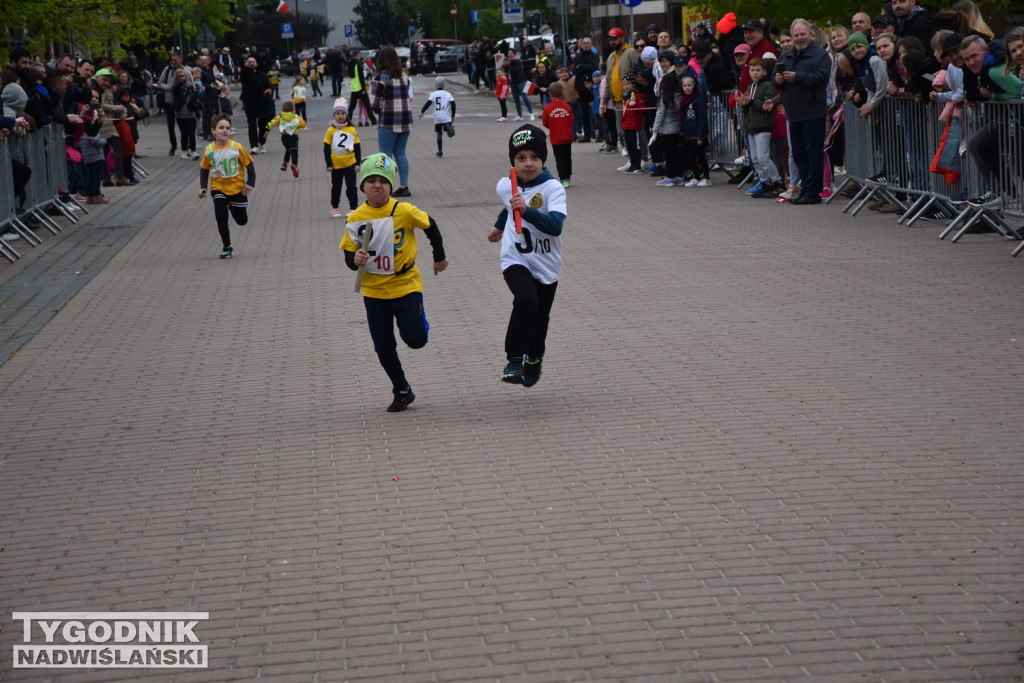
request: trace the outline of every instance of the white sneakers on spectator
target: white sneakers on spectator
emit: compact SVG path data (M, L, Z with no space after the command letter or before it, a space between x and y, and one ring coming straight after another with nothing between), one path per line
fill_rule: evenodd
M618 167L616 170L620 172L628 172L631 167L631 164L632 163L628 162L622 166Z
M712 181L709 181L711 180L706 178L701 180L697 183L697 187L709 187L713 185Z
M182 159L188 159L191 157L190 156L189 152L185 151L182 151L181 156Z

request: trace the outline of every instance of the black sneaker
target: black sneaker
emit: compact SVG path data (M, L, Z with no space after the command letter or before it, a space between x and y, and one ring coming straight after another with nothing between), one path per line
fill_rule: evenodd
M392 194L393 197L411 197L411 192L407 186L401 186L394 190Z
M539 381L541 374L541 370L542 358L524 358L524 362L522 372L522 383L524 387L531 387Z
M521 357L516 357L509 360L504 368L500 378L502 382L513 384L524 384L524 379L523 375L524 371L524 365Z
M1001 204L1000 196L993 192L989 191L978 197L972 198L968 200L968 203L976 207L990 209L999 208Z
M405 388L407 389L394 393L394 398L392 402L387 408L387 412L394 413L403 411L415 400L415 396L410 387Z
M229 245L224 247L222 251L219 256L220 260L221 259L231 258L233 254L233 246Z

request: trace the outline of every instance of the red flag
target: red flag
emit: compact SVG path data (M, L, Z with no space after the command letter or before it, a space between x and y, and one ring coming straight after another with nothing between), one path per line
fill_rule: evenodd
M287 4L283 0L279 0L279 3L276 11L281 14L285 14L289 12L289 8Z

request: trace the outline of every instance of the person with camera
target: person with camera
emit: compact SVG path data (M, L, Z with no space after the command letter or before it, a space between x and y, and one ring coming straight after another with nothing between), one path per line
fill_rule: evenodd
M174 156L177 149L177 143L175 129L179 111L175 105L173 92L176 81L176 72L182 68L182 60L180 54L174 52L170 58L170 62L162 71L155 85L157 89L157 105L165 112L168 132L171 146L168 156ZM185 70L188 82L193 85L191 73ZM182 147L184 152L185 146L183 142Z
M775 69L774 80L781 96L789 125L792 154L800 176L801 195L790 199L791 204L820 204L824 181L824 147L828 104L826 91L831 72L831 61L826 51L815 43L812 25L804 19L795 19L790 26L794 46L782 54Z

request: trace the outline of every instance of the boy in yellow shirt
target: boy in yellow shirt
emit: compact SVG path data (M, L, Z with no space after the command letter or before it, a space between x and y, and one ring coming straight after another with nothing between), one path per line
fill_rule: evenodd
M307 127L304 119L294 113L294 104L290 99L282 103L282 112L268 123L267 130L272 129L275 125L278 127L285 150L284 158L280 168L282 172L286 170L290 160L293 177L298 178L299 172L297 167L298 159L298 132Z
M231 131L231 117L222 113L212 119L214 139L204 150L200 166L200 200L206 196L208 181L213 201L218 230L223 244L220 259L230 258L233 254L228 221L229 213L239 226L247 224L248 196L255 187L255 170L252 157L242 145L230 139Z
M267 73L271 89L271 90L275 100L280 99L279 93L280 73L276 65L271 67L271 70Z
M361 148L358 133L348 120L348 101L343 97L335 100L332 120L326 131L323 141L323 148L327 171L331 173L331 217L336 218L342 217L339 207L342 184L346 184L346 194L349 204L350 214L357 206L356 174L360 171Z
M395 185L396 163L384 153L376 153L363 160L360 173L360 188L366 195L366 202L349 215L341 246L349 269L365 268L361 286L370 334L379 360L392 383L394 398L387 412L403 412L415 399L400 362L394 330L396 323L403 342L415 350L427 344L429 327L424 313L422 277L415 261L417 254L416 227L423 230L431 245L434 275L443 272L448 266L439 229L433 218L410 203L397 201L390 196ZM369 244L364 243L367 229L371 229Z

